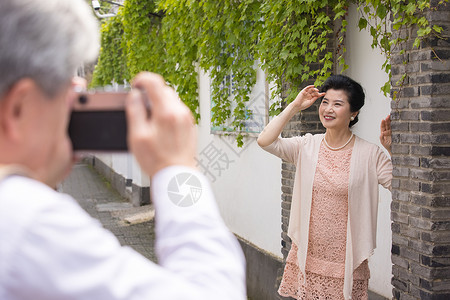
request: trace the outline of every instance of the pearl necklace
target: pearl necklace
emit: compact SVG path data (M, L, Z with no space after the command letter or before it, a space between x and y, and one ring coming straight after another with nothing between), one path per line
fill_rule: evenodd
M354 134L352 133L350 137L346 143L342 146L334 148L334 147L329 146L329 145L326 140L325 135L323 140L325 144L329 149L330 149L334 151L336 151L342 149L349 144L352 139Z

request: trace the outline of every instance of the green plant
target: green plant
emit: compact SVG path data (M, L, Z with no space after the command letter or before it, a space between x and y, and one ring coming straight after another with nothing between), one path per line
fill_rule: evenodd
M386 59L382 67L385 72L389 75L389 79L380 90L386 95L390 94L392 77L390 60L393 53L404 54L406 49L400 47L405 43L414 38L413 48L419 48L423 40L431 36L439 36L443 29L439 26L430 24L424 12L431 9L437 9L438 6L446 4L447 0L441 0L437 2L437 6L431 8L431 0L425 0L410 1L401 0L367 0L363 1L357 1L361 15L358 26L360 30L368 29L373 39L372 48L379 48L385 55ZM408 74L404 74L396 81L395 86L401 88ZM393 98L396 99L398 91L393 92ZM411 28L414 30L412 34Z
M198 96L198 71L203 70L211 76L212 102L212 125L222 126L230 122L232 130L238 132L237 143L242 146L242 136L245 132L245 121L251 113L247 108L250 92L256 80L255 66L258 62L266 73L269 81L276 84L272 95L280 95L283 88L283 83L289 83L291 88L287 89L284 101L288 102L293 100L300 86L310 80L315 80L315 85L320 85L332 73L334 61L338 62L344 71L347 67L344 59L345 47L346 17L350 3L356 3L361 13L359 29L368 29L373 39L372 47L379 47L386 55L386 60L382 67L389 76L389 81L381 89L387 95L390 91L391 72L390 58L399 45L410 39L409 30L414 27L416 34L414 46L419 47L422 39L442 33L441 27L429 23L423 12L432 8L429 0L408 1L396 0L220 0L127 0L117 16L102 25L102 51L94 75L93 86L128 80L140 71L145 70L161 73L176 90L195 115L196 119L200 118ZM272 115L277 114L283 105L280 101L273 104L269 110ZM336 39L337 50L330 46L330 39ZM339 30L334 31L334 22L340 22ZM441 0L437 5L445 5L448 0ZM402 85L403 77L398 80L398 85ZM232 84L233 88L223 88Z

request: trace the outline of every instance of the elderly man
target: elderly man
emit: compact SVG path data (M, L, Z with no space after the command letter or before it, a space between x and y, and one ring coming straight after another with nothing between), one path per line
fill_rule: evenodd
M196 134L192 115L187 107L179 101L175 92L157 74L143 73L134 78L134 87L145 91L152 104L151 118L147 117L140 92L132 91L128 97L126 109L128 124L129 147L142 167L152 179L152 195L157 214L156 224L158 265L154 264L129 248L121 247L115 237L87 215L71 197L53 191L55 187L69 171L73 160L72 148L67 132L71 103L75 99L74 87L77 83L71 78L77 66L95 57L98 48L96 23L84 0L0 0L0 299L196 299L245 299L245 271L242 253L235 238L226 228L218 213L210 187L202 174L195 170ZM170 180L181 173L186 173L196 177L202 188L198 201L189 207L179 207L170 200L167 191Z

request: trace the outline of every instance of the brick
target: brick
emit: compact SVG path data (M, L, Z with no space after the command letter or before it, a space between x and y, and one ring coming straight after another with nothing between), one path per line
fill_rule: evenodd
M407 74L416 73L420 72L420 68L421 66L419 62L415 62L413 61L406 64L406 72ZM417 89L416 90L417 92Z
M292 195L286 194L282 194L281 197L282 203L286 203L290 204L292 201Z
M285 170L295 172L296 170L295 165L284 161L283 163L282 161L282 169Z
M417 300L421 299L421 289L418 288L418 286L412 285L410 287L409 295L407 296L411 297L411 299Z
M393 110L397 110L402 109L409 108L410 99L404 99L398 98L395 100L391 101L391 107ZM393 120L397 120L398 118L398 117L396 118L392 118Z
M396 234L392 234L392 243L395 244L400 247L400 246L407 247L409 242L409 240L408 238L401 235Z
M400 166L404 166L419 167L420 165L420 159L419 157L409 156L393 156L392 158L392 162L394 166L398 165Z
M396 189L398 189L400 186L400 180L395 178L393 178L391 182L391 188Z
M450 268L446 267L448 268L433 268L432 270L432 274L430 275L434 276L432 278L450 279Z
M416 179L428 181L432 181L434 178L432 169L412 169L410 175L411 173L411 178Z
M283 193L292 194L292 187L282 186L282 191Z
M282 202L281 204L282 210L290 211L291 207L291 203L287 202Z
M450 133L444 133L440 134L431 134L421 135L421 142L424 144L449 144L450 142Z
M409 224L415 228L423 229L427 230L431 230L432 226L433 226L433 222L427 219L424 219L420 217L410 216L409 217Z
M431 0L430 3L430 7L433 8L437 8L437 9L442 11L444 10L448 11L450 10L450 6L448 4L442 3L441 2L443 1L439 0Z
M410 123L410 131L413 132L430 132L431 124L434 124L430 122L412 122L414 123Z
M398 133L392 132L391 137L393 145L394 144L400 144L401 134L402 133Z
M450 232L446 231L429 231L425 232L422 232L421 235L421 239L428 242L440 243L445 242L450 242Z
M438 58L442 60L449 60L450 58L450 50L448 49L436 49L433 54L432 58ZM446 81L439 81L442 82L449 82L450 80L449 81L448 77Z
M431 155L436 156L450 156L450 147L442 146L444 147L434 146L431 149Z
M391 281L391 283L395 288L400 290L403 291L407 291L409 290L408 285L406 282L399 279L393 278Z
M450 217L450 209L448 208L421 208L422 214L422 216L430 219L434 221L445 221L450 220L449 215Z
M411 203L422 206L432 206L433 201L433 197L431 195L427 195L421 194L411 193L410 198Z
M439 171L433 171L432 173L433 177L433 181L450 181L450 171L446 170L448 171L437 172Z
M406 122L400 122L394 121L396 122L391 122L391 127L392 131L398 132L405 131L409 131L410 123Z
M449 108L450 106L450 102L447 97L443 96L442 97L430 96L427 97L422 95L425 95L421 89L421 97L412 99L410 101L411 108L415 109L424 108Z
M435 71L448 71L449 69L450 63L447 61L438 61L435 60L431 61L425 62L421 64L421 70L422 72Z
M421 182L410 180L402 180L401 178L400 183L400 189L406 190L409 191L421 191Z
M400 141L401 143L418 144L420 141L420 136L417 134L411 133L413 134L401 134L400 137Z
M282 240L289 242L291 242L291 240L287 234L288 233L282 232L281 235Z
M432 197L431 202L431 207L450 207L450 196L446 196L445 195L441 196L438 196Z
M411 216L417 216L415 217L423 216L422 213L422 208L418 206L410 204L411 203L402 203L400 206L400 210L401 212Z
M408 215L400 213L395 212L391 212L391 220L395 222L400 223L408 224Z
M293 179L283 178L282 179L282 184L283 186L292 187L294 182L294 180Z
M405 269L408 269L409 267L409 261L406 259L396 255L392 255L391 258L392 263L396 265L397 266L401 267Z
M418 51L410 52L409 55L409 60L414 61L419 61L430 60L432 56L432 51L430 50L425 50L423 51Z
M420 190L425 193L434 194L446 194L450 193L450 186L449 184L444 182L432 183L425 183L423 182L419 184L421 185Z
M436 256L445 256L449 255L450 251L450 244L446 244L448 245L434 245L432 252L433 255Z
M290 171L286 170L282 170L282 178L290 179L294 179L295 177L295 172Z
M416 239L414 240L420 239L420 237L422 230L408 225L409 224L396 223L400 225L400 234L401 234L412 239Z
M445 157L443 158L421 158L420 161L420 166L427 168L440 169L449 169L450 167L450 158Z
M281 215L284 217L289 217L290 215L290 210L282 209Z
M391 66L391 73L393 76L396 75L400 75L406 73L406 66L402 64L403 65L395 65Z
M311 113L307 113L303 111L302 112L300 115L300 118L301 122L313 122L320 123L320 119L317 112Z
M406 167L396 167L394 168L393 169L393 176L398 177L409 177L410 169Z
M450 74L448 73L440 73L438 74L432 74L431 77L431 82L434 83L446 83L450 82ZM439 50L436 50L438 54L439 54ZM450 53L450 51L446 51L449 53Z
M414 155L419 155L423 156L427 155L431 155L431 148L428 146L415 145L411 145L410 148L410 153ZM393 152L392 147L391 145L391 151ZM408 153L405 154L409 154L409 151Z
M392 199L395 200L401 201L405 202L410 201L410 192L401 191L397 190L393 190L392 193ZM397 201L393 201L394 204ZM400 205L398 202L397 205Z
M395 222L391 223L391 230L393 234L400 234L400 224L398 223L393 223ZM393 247L392 250L394 250L394 245L391 247ZM391 252L394 254L399 254L397 253Z
M420 114L420 112L418 111L410 110L412 111L405 110L400 112L400 120L410 120L414 121L419 120Z
M420 287L426 290L431 291L444 292L448 292L450 289L450 281L448 280L431 280L421 279L420 282Z
M417 275L418 277L428 279L432 279L432 268L427 267L423 266L418 263L412 261L410 264L410 268L412 273Z
M400 203L397 201L392 201L390 205L390 207L391 211L395 212L399 212L400 210ZM393 200L395 200L394 197Z
M410 146L409 145L405 145L393 144L391 146L391 150L393 154L410 154ZM411 154L415 154L416 153L412 153L411 151Z
M439 231L440 230L445 231L450 230L450 220L448 221L437 221L433 222L433 226L432 226L431 230L435 231Z
M399 277L403 280L411 285L413 285L418 286L420 283L420 276L419 276L415 273L411 271L411 263L410 265L410 269L406 269L400 268L398 270L398 277Z

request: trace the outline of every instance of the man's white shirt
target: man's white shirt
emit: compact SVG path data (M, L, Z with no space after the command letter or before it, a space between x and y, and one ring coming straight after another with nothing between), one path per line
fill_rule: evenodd
M130 248L121 246L114 235L102 227L98 221L90 217L72 197L54 191L41 183L25 177L12 176L0 181L0 299L16 300L21 299L128 299L177 299L246 299L245 276L245 261L238 242L225 226L218 211L210 185L202 174L190 168L175 166L161 170L153 177L151 185L152 200L156 210L156 250L158 265L151 262ZM193 175L195 192L191 203L181 205L171 189L178 179Z

